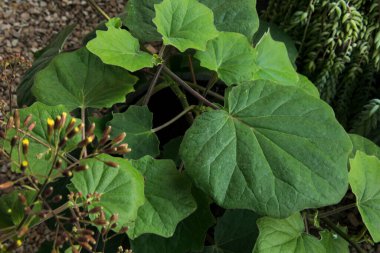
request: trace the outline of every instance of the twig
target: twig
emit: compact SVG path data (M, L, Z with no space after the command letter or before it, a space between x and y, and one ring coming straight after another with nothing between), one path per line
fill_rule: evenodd
M90 5L97 11L105 18L108 20L110 20L110 18L102 8L97 4L96 3L94 0L87 0L87 3L88 1Z
M163 66L163 71L166 73L175 81L191 94L199 100L205 102L203 103L207 105L214 109L219 109L219 107L208 100L192 88L184 81L168 68L169 67Z
M159 131L165 128L175 122L183 116L187 114L189 112L194 109L195 106L193 105L191 106L190 106L183 111L172 119L160 126L153 129L152 128L152 132L154 132L154 133Z
M340 229L332 222L327 218L321 218L322 221L329 227L333 230L344 239L349 243L360 253L365 253L364 250L361 249L359 245L358 245L353 241L351 239L345 232Z

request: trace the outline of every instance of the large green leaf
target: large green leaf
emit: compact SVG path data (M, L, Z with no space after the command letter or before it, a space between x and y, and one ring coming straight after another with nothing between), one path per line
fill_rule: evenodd
M279 219L267 217L259 219L257 223L260 233L256 243L254 252L257 253L327 253L322 243L316 238L305 233L304 232L304 225L303 220L300 214L297 213L285 219Z
M251 41L255 33L259 27L259 21L257 12L256 7L256 0L236 0L232 1L224 0L201 0L199 1L213 10L216 28L221 31L235 32L240 33L244 35Z
M159 4L155 4L156 17L152 21L157 27L158 32L163 36L163 41L165 45L172 45L182 52L190 48L201 50L206 50L206 42L214 38L219 34L214 25L214 17L212 11L204 5L195 0L164 0Z
M254 212L247 210L227 210L222 217L218 219L217 224L215 228L215 245L206 247L204 252L239 253L251 253L253 248L255 244L255 241L258 236L258 229L256 225L256 221L258 217Z
M350 136L353 146L353 150L351 155L352 159L355 155L357 151L359 151L364 152L366 155L373 156L371 155L375 156L380 159L380 147L368 139L359 135L354 134L350 134Z
M202 251L207 231L215 222L209 207L210 203L209 199L200 191L194 188L193 189L193 195L197 201L197 210L192 214L181 222L179 223L173 236L169 238L166 238L151 234L146 234L139 237L132 241L131 242L132 248L134 252L143 253L180 253L197 252Z
M69 111L79 107L84 108L91 107L95 108L110 107L114 104L125 100L125 95L133 91L133 86L136 82L137 78L130 75L127 71L117 67L110 66L103 64L99 58L89 52L84 48L73 52L61 54L54 58L50 64L45 69L38 73L32 90L37 100L49 105L64 105Z
M143 206L138 209L138 216L134 225L129 228L128 233L129 237L133 239L143 234L147 233L156 234L165 237L169 237L174 234L177 224L195 211L197 205L191 193L191 187L192 183L186 175L179 173L173 161L169 160L154 160L152 157L146 156L138 160L132 162L133 166L141 172L145 180L145 194L146 200Z
M227 85L238 84L252 79L255 69L255 55L253 47L250 44L246 37L238 33L226 32L221 32L218 37L208 42L207 45L206 51L199 51L195 54L195 58L199 59L201 63L201 66L217 72L219 78L224 81Z
M146 67L153 67L154 63L154 59L153 56L140 50L140 46L139 41L128 32L120 27L122 21L118 18L111 19L106 25L108 29L107 31L98 30L96 33L97 37L89 42L88 41L87 48L88 50L101 58L104 63L122 67L133 72Z
M286 47L285 47L284 43L275 41L272 38L269 32L265 33L259 42L256 47L256 65L258 66L258 70L255 74L255 80L260 79L269 80L283 84L293 85L298 82L299 78L297 73L294 69L289 59Z
M1 217L0 222L0 228L5 228L17 225L21 222L25 215L24 209L25 207L20 201L18 195L20 193L24 195L27 201L28 205L32 204L36 192L30 191L31 190L25 191L16 190L7 194L1 195L0 200L0 213ZM38 203L33 210L36 211L41 208ZM35 216L32 220L36 220Z
M339 202L346 192L348 183L347 160L352 148L348 135L335 119L332 109L324 102L305 93L300 89L273 84L265 81L258 81L252 85L242 85L232 88L226 95L227 106L225 110L207 112L198 117L185 135L180 151L187 172L199 187L211 195L218 204L226 208L250 209L262 214L280 217L285 217L297 211L307 208L329 205Z
M31 114L32 118L31 122L37 122L31 134L38 140L36 140L20 133L16 134L16 130L13 129L7 132L8 140L17 134L22 139L26 138L30 141L29 150L27 157L29 163L29 167L25 172L28 174L35 176L39 179L43 180L47 175L52 166L54 158L50 148L55 146L54 141L59 142L55 138L51 138L49 147L47 128L47 119L54 119L59 115L68 110L63 106L48 106L38 102L27 108L19 110L20 116L20 121L23 122ZM79 134L68 141L66 145L61 150L62 155L75 149L81 138ZM26 160L22 154L19 158L19 153L17 149L12 151L12 170L18 172L20 171L19 161ZM68 113L66 122L63 128L65 130L72 118ZM10 145L7 141L4 146L5 150L9 153L11 149ZM60 135L60 139L64 138L65 131L61 131ZM52 176L56 175L58 171L54 169ZM77 126L81 121L77 118Z
M379 182L380 178L380 160L376 157L367 155L361 151L357 151L355 157L349 161L351 169L349 175L349 180L352 191L355 195L358 208L362 218L372 237L375 242L380 242L380 186Z
M125 140L124 138L124 143L128 143L129 146L133 151L124 156L133 159L138 159L146 155L149 155L155 157L159 154L159 142L158 138L152 129L153 114L149 110L147 106L130 106L126 112L122 113L117 113L113 115L113 119L107 124L113 127L112 128L111 137L115 137L124 131L127 134Z
M27 70L22 79L20 83L17 87L17 101L20 108L24 105L31 105L35 100L31 92L31 89L33 85L35 76L38 72L46 67L55 56L61 52L64 44L66 40L70 35L74 29L75 25L68 25L56 35L47 47L40 51L39 52L38 57L34 62L31 68Z
M323 230L325 231L320 232L321 238L321 242L326 250L326 253L349 253L349 246L348 242L339 235L334 233L327 230ZM347 228L340 228L346 233L347 233Z
M136 220L139 207L144 204L144 180L142 175L132 166L130 162L122 158L118 158L103 154L95 158L86 159L81 162L81 164L89 166L89 169L85 171L75 173L71 180L73 186L78 192L82 192L85 197L88 194L92 194L96 192L101 194L101 198L100 202L94 202L93 206L102 206L108 219L113 214L119 214L118 228L127 225L132 225L135 220ZM120 166L118 168L110 167L101 161L107 161L116 163Z
M162 3L162 0L129 0L125 8L127 15L124 23L130 30L133 35L141 41L143 42L158 41L162 39L162 37L157 31L157 29L152 20L155 16L154 4Z

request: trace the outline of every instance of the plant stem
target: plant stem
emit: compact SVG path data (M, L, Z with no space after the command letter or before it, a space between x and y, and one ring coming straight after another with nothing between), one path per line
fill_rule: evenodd
M184 81L168 68L169 67L163 66L163 71L169 75L169 76L186 90L199 100L202 101L208 106L214 109L219 109L219 107L208 100L192 88Z
M196 76L195 73L192 60L192 57L189 53L188 55L189 65L192 77L192 80L194 84L197 84Z
M204 91L203 92L202 96L206 97L208 92L210 91L217 81L218 80L218 76L215 72L209 81ZM203 104L202 100L199 105L202 106Z
M152 128L152 132L154 132L154 133L159 131L167 127L175 122L183 116L187 114L189 112L194 109L195 106L193 105L191 106L190 106L183 111L179 114L169 121L160 126L153 129Z
M331 221L327 218L325 217L320 219L329 227L333 230L344 239L354 247L359 253L365 253L364 250L361 249L359 245L358 245L353 241L351 239L345 232L340 229Z
M215 92L209 90L207 93L207 94L212 96L217 99L221 101L224 101L224 97L221 95ZM195 89L200 89L198 90L205 91L206 89L206 88L197 84L191 83L188 82L189 86L190 86Z
M184 109L188 108L190 106L188 101L187 98L187 97L179 86L178 84L173 81L170 86L170 87L172 91L177 97L183 108ZM193 115L190 111L186 116L187 120L190 124L193 123L194 119Z
M143 101L143 105L148 105L150 98L152 94L154 88L162 71L163 67L164 64L162 63L158 68L150 84L147 92L145 96ZM164 52L166 47L167 46L163 45L160 50L159 54L159 58L162 59L163 57Z
M324 212L318 215L319 218L323 218L339 213L352 208L356 207L356 203L353 203L343 206L337 208L329 211Z
M110 18L106 13L95 1L96 0L87 0L92 7L102 15L102 16L108 20L110 20Z

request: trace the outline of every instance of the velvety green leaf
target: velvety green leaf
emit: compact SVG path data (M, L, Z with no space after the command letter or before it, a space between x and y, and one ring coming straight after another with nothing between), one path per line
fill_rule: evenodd
M254 212L247 210L227 210L222 217L218 219L217 224L215 228L215 245L211 246L212 249L208 248L203 252L205 252L238 253L251 253L258 235L258 229L256 225L256 221L258 217Z
M256 47L256 65L258 66L258 70L255 74L255 80L260 79L269 80L283 84L293 85L298 82L299 78L297 73L294 69L289 59L286 47L285 47L284 43L280 42L274 41L269 33L265 33L259 42Z
M217 72L219 78L224 81L227 85L238 84L252 79L255 69L255 55L254 50L245 36L237 33L227 32L220 32L218 37L208 42L207 45L206 51L198 51L194 57L201 61L201 66Z
M260 214L281 217L286 217L296 211L329 205L339 202L346 192L348 183L347 160L352 148L348 135L335 119L332 109L324 102L305 93L300 89L273 84L265 81L256 81L255 85L242 85L232 88L226 95L227 106L225 110L205 112L197 119L185 135L180 151L187 172L199 187L212 196L220 206L227 208L251 209Z
M19 133L17 135L22 139L26 138L30 141L29 150L27 157L29 164L29 168L25 171L26 174L35 176L39 179L44 179L52 166L54 158L50 149L52 147L54 147L55 139L51 138L49 147L47 128L47 118L55 119L56 117L64 112L68 112L64 106L48 106L38 102L35 102L32 106L19 110L20 116L20 121L24 122L28 115L32 115L32 119L30 123L35 122L37 123L32 132L33 136L37 138L36 140ZM61 154L69 152L75 149L82 138L78 135L68 141L66 145L63 148ZM19 153L16 148L12 153L12 158L13 162L12 167L12 171L20 172L19 160L25 160L25 156L21 154L21 158L19 158ZM16 135L16 130L12 129L6 133L9 140ZM63 129L67 127L72 118L68 113L67 115L67 119ZM9 153L11 148L9 142L6 142L4 146L5 150ZM64 138L65 131L61 131L60 135L60 139ZM77 126L82 122L78 119L77 119ZM56 175L58 171L54 170L52 175ZM26 127L23 128L26 132ZM19 144L21 148L21 142Z
M117 113L113 115L113 119L107 124L113 127L112 128L111 137L115 137L124 131L127 134L124 143L128 143L128 144L132 151L124 157L134 159L138 159L146 155L149 155L155 157L159 154L159 142L158 138L154 132L152 132L152 127L153 115L146 106L130 106L126 112L122 113Z
M297 83L294 86L301 88L304 91L310 95L316 97L316 98L320 98L320 96L319 92L317 88L306 76L299 74L298 75L299 79Z
M347 241L337 234L329 231L327 230L323 230L325 231L320 232L321 238L321 242L323 245L326 251L326 253L349 253L349 245ZM340 227L346 234L347 232L347 228L345 228Z
M163 146L162 154L162 158L166 159L170 159L174 161L177 166L179 166L181 162L181 159L179 155L179 148L181 143L183 139L183 136L179 136L171 140Z
M181 174L177 169L173 161L169 160L154 160L152 157L146 156L138 160L132 162L133 166L139 170L144 177L145 181L145 194L146 200L143 206L139 208L137 218L135 224L129 228L128 233L129 237L133 239L143 234L149 233L159 235L165 237L170 237L174 234L177 224L195 211L197 205L191 193L191 182L185 174Z
M134 252L143 253L179 253L198 252L202 250L208 228L212 226L215 222L209 207L210 203L209 199L205 197L204 193L194 188L193 189L193 195L197 201L197 210L183 221L179 223L173 236L169 238L165 238L151 234L142 235L131 242L132 248Z
M199 1L207 6L213 11L214 15L214 20L216 27L219 31L223 31L240 33L244 35L251 41L255 33L259 27L259 20L256 8L256 0L236 0L232 1L224 0L201 0Z
M31 105L35 100L31 92L32 87L34 82L34 78L37 73L46 67L55 56L60 53L66 40L70 35L74 29L75 25L69 25L60 31L53 39L47 47L40 51L39 51L36 59L33 64L31 68L26 71L20 83L17 87L17 102L20 108L24 105Z
M380 147L368 139L359 135L353 134L348 135L350 136L353 146L353 150L351 155L352 159L355 155L357 151L360 151L370 156L375 156L380 159Z
M128 31L113 25L109 22L115 22L119 21L121 22L119 18L110 20L107 24L108 31L104 31L98 30L96 33L97 37L89 42L87 45L87 49L94 54L100 57L104 63L122 67L133 72L146 67L153 67L154 63L154 59L152 55L140 50L140 45L138 40L131 35Z
M24 212L24 206L19 199L18 194L21 193L25 196L28 204L31 204L35 196L36 192L24 190L23 191L15 190L10 193L1 195L0 198L0 217L1 215L0 224L0 228L5 228L10 227L14 225L18 225L24 217L25 213ZM38 203L33 210L37 211L41 207ZM36 221L36 218L32 219Z
M96 192L102 194L100 202L94 202L93 206L102 206L108 219L113 214L119 214L118 228L125 225L130 226L136 220L139 207L144 204L144 181L143 177L131 164L128 160L122 158L118 158L102 154L104 155L97 156L97 159L93 158L83 160L81 164L86 165L90 168L85 171L75 173L71 180L73 186L78 192L82 192L85 197L88 194L92 194ZM119 168L110 167L101 161L110 161L118 164Z
M127 15L124 23L130 30L133 35L141 41L143 42L158 41L162 39L162 37L157 31L157 29L152 20L155 16L154 4L162 3L162 0L129 0L125 8Z
M214 38L219 34L214 25L214 17L212 11L204 5L195 0L184 0L180 1L176 0L164 0L159 4L155 4L156 17L152 21L157 27L158 32L163 36L163 41L165 45L172 45L182 52L190 48L201 50L206 50L206 42Z
M254 252L257 253L327 253L322 243L316 238L305 233L304 232L304 225L303 220L300 214L297 213L285 219L279 219L267 217L262 218L257 221L260 233L256 243Z
M294 68L296 68L296 64L295 63L298 56L298 51L295 45L295 44L294 40L279 27L275 24L266 22L267 21L260 20L260 24L259 29L255 34L253 38L253 44L257 44L266 32L270 31L270 33L272 37L275 41L282 42L285 44L289 58Z
M95 108L110 107L114 104L125 100L125 95L133 91L133 86L136 82L137 78L131 75L126 71L120 68L106 65L102 63L100 59L83 48L73 52L61 54L54 58L50 64L45 69L38 73L33 88L33 93L39 101L49 105L64 105L69 111L79 107L84 108L91 107Z
M355 195L358 209L365 224L372 237L375 242L380 242L380 188L379 179L380 181L380 160L376 157L367 155L361 151L357 151L354 159L350 159L350 165L351 169L349 175L349 180L352 191Z

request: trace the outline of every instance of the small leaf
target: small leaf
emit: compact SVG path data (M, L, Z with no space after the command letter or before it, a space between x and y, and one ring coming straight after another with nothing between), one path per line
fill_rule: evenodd
M215 228L215 245L209 246L203 251L206 252L236 253L251 253L258 235L258 229L256 225L256 221L259 217L254 212L247 210L227 210L222 217L218 219L217 224Z
M54 119L59 115L68 110L63 106L48 106L38 102L36 102L31 106L24 109L19 109L20 117L20 121L23 122L29 115L33 115L31 122L37 122L31 134L38 139L36 140L30 137L26 137L29 141L29 151L27 155L27 159L29 163L29 168L24 172L28 175L32 175L36 177L40 180L44 180L52 166L54 158L51 154L50 148L54 146L54 138L51 138L50 147L48 146L47 119ZM76 148L81 139L80 135L76 135L66 143L62 150L62 154L70 152ZM13 149L12 156L13 163L12 164L12 170L16 172L20 172L19 160L26 159L23 155L19 158L19 152ZM10 139L16 135L16 130L13 129L7 132L7 138ZM11 149L9 142L5 142L4 149L9 153ZM66 122L63 128L64 130L67 126L72 118L68 113ZM61 131L60 139L64 138L65 131ZM55 175L59 172L55 169L51 175ZM78 118L76 125L79 125L81 122Z
M348 184L347 159L352 147L348 135L336 120L332 109L324 102L305 93L300 89L275 84L265 81L257 81L252 85L242 85L232 88L226 95L227 107L223 110L206 112L197 118L185 135L181 146L180 153L185 165L186 172L191 176L199 187L212 196L216 203L225 208L249 209L261 214L280 217L285 217L295 212L308 208L329 205L339 202L346 192Z
M114 23L121 22L119 18L116 18L111 20L106 24L108 29L107 31L98 30L96 33L97 37L89 42L86 47L89 51L98 56L104 63L121 67L133 72L148 67L153 67L154 63L154 59L153 56L140 50L140 46L139 41L135 38L127 31L117 26L115 27Z
M201 0L199 1L207 6L213 11L214 15L216 28L220 31L233 32L240 33L246 36L250 42L252 40L253 36L259 27L259 21L257 12L256 7L256 0L236 0L232 1L224 0Z
M131 75L126 71L120 68L106 65L102 63L100 59L83 48L73 52L60 54L43 70L37 74L34 86L32 90L38 101L42 102L48 105L63 105L70 111L79 107L84 108L90 107L95 108L110 107L114 104L125 100L125 95L133 91L133 86L136 82L137 78Z
M238 84L252 79L254 74L255 56L254 50L245 36L237 33L227 32L221 32L218 37L208 42L207 45L206 51L198 51L194 57L201 61L201 66L217 72L219 78L224 81L227 85Z
M138 216L134 225L128 229L128 236L132 239L146 233L156 234L164 237L168 237L172 236L178 223L194 212L197 206L195 201L191 193L191 182L187 176L179 173L173 161L169 160L155 160L148 155L136 161L132 161L133 166L137 168L142 174L145 180L145 192L146 200L144 205L139 208L138 212Z
M260 24L259 29L255 35L254 34L253 43L257 44L266 32L270 31L270 33L272 37L275 41L282 42L286 47L287 51L290 61L295 69L296 69L296 60L298 56L298 52L294 41L288 34L275 24L266 22L267 21L260 20Z
M127 16L124 22L134 36L143 42L159 41L163 38L157 31L156 25L151 21L155 17L155 13L154 4L162 3L162 0L129 0L126 5L125 9Z
M30 205L34 198L36 192L24 190L23 191L17 190L10 193L1 195L0 200L0 217L1 215L0 224L0 228L5 228L10 227L15 225L17 226L21 221L24 217L25 213L24 212L24 206L20 201L18 195L20 193L24 195L26 199L28 204ZM33 210L36 211L40 210L41 208L40 204L36 204ZM38 219L33 217L32 224Z
M161 156L164 159L170 159L174 161L177 166L179 166L181 162L181 159L179 153L179 148L181 143L183 139L183 136L179 136L171 140L163 146L163 148Z
M321 238L321 242L326 250L326 253L349 253L349 245L347 241L337 234L334 233L327 230L323 230L325 231L320 232ZM347 228L343 228L339 227L346 233L347 232Z
M269 33L265 33L259 42L256 47L256 65L258 66L258 70L255 74L255 80L260 79L268 80L284 84L292 85L298 82L299 78L297 73L294 69L289 59L286 47L285 47L284 43L280 42L274 41Z
M361 151L357 151L355 157L349 161L351 169L349 175L349 180L352 191L355 195L358 209L365 224L373 239L376 243L380 241L380 233L379 229L380 225L380 186L379 182L380 178L380 160L376 157L367 155Z
M353 150L351 156L353 159L357 151L360 151L370 156L375 156L380 159L380 147L368 139L359 135L353 134L348 135L350 136L353 146Z
M93 206L102 206L108 219L109 219L112 214L118 214L119 217L117 229L123 226L131 226L137 217L137 212L140 206L144 205L144 181L143 177L126 159L118 158L102 154L104 155L97 156L97 159L93 158L83 160L80 164L89 166L89 169L84 171L75 173L71 180L73 186L77 192L82 192L85 197L88 194L94 194L95 192L101 194L100 202L94 202ZM120 165L118 168L111 167L104 164L102 161L111 161Z
M155 4L156 17L152 21L157 27L158 32L163 36L163 41L165 45L172 45L182 52L190 48L201 50L206 50L206 42L216 37L219 34L214 25L214 17L212 11L204 5L195 0L184 0L180 1L176 0L164 0L159 4Z
M146 106L141 107L139 106L130 106L126 112L122 113L117 113L113 115L113 119L107 124L113 127L112 128L111 137L114 138L124 131L127 135L123 143L127 143L132 150L132 151L125 156L125 157L133 159L138 159L146 155L149 155L155 157L159 154L159 141L157 136L152 130L153 115Z
M198 252L202 250L204 243L207 231L215 222L209 207L210 203L209 199L205 197L203 192L193 187L193 195L197 202L197 210L188 217L179 223L173 236L169 238L166 238L151 234L146 234L139 237L132 241L131 239L131 245L134 252L143 253L179 253Z
M316 238L305 233L304 232L304 225L301 214L297 213L285 219L279 219L267 217L262 218L257 221L260 233L256 243L254 253L327 253L322 243Z
M24 105L31 105L35 100L31 92L32 87L34 82L34 78L36 74L47 66L51 61L54 57L60 53L66 40L70 35L75 27L75 25L69 25L62 29L54 38L47 47L42 50L38 52L38 56L34 62L31 68L26 71L22 78L21 82L17 88L17 102L20 109Z

